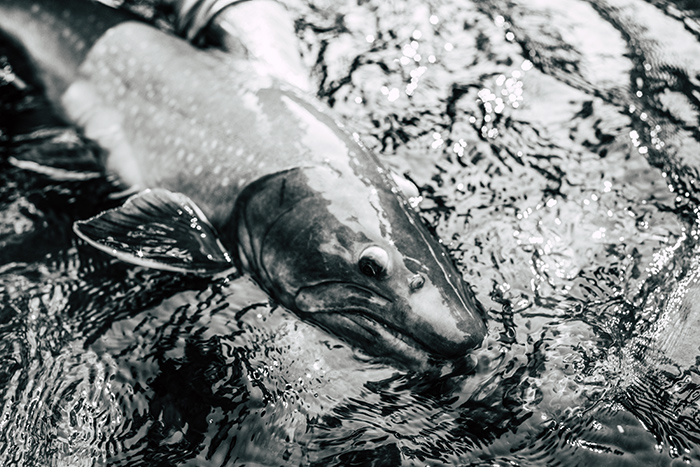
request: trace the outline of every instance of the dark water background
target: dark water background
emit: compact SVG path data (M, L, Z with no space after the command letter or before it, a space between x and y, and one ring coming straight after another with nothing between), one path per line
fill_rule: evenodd
M386 164L415 180L425 198L419 210L448 246L465 277L489 311L489 336L473 358L474 366L430 375L411 374L376 362L277 307L245 275L211 283L194 278L145 270L115 262L77 243L70 224L112 205L107 181L56 182L10 166L6 157L20 152L46 156L97 150L71 126L58 123L21 59L6 42L0 43L1 68L10 65L27 86L0 85L0 402L0 464L28 466L303 465L469 465L478 466L700 465L700 306L698 249L700 64L700 3L691 0L423 1L325 1L288 3L318 95L360 133ZM123 5L168 29L169 11L132 0Z

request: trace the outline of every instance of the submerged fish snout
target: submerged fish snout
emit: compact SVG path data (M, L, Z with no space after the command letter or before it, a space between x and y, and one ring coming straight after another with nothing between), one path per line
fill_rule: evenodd
M486 334L486 325L482 317L480 304L467 292L463 293L456 290L451 290L447 293L423 278L419 288L413 290L413 277L409 286L412 292L407 299L407 320L412 322L408 328L412 330L413 338L429 351L437 356L447 358L457 358L465 355L480 344Z

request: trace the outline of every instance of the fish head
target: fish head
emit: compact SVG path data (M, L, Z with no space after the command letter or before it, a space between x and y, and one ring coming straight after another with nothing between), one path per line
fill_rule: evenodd
M240 196L235 225L241 263L272 296L288 309L373 356L386 357L414 366L435 359L454 359L464 356L481 342L486 332L483 308L466 285L442 247L427 230L414 211L403 202L387 180L372 181L359 179L346 180L343 175L323 166L305 169L297 169L262 178Z

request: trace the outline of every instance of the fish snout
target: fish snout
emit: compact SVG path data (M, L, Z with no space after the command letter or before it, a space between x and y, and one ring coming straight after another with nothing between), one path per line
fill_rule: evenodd
M431 353L437 356L447 358L457 358L465 355L471 350L480 345L486 334L487 328L483 318L483 311L482 307L468 290L451 290L447 293L423 278L417 278L412 278L409 286L410 292L403 302L406 309L401 313L404 317L410 336L423 347Z

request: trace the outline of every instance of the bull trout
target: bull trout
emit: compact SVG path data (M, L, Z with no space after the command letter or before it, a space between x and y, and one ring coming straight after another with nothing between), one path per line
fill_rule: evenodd
M107 150L105 169L142 192L128 199L122 206L76 224L74 230L86 243L122 260L150 268L212 276L236 268L248 272L273 299L297 315L370 354L408 363L459 358L481 342L486 332L482 308L438 241L431 235L376 157L319 101L263 71L251 60L236 60L216 50L202 50L181 39L103 5L78 0L56 1L3 0L0 4L0 27L23 45L47 84L47 93L84 132Z

